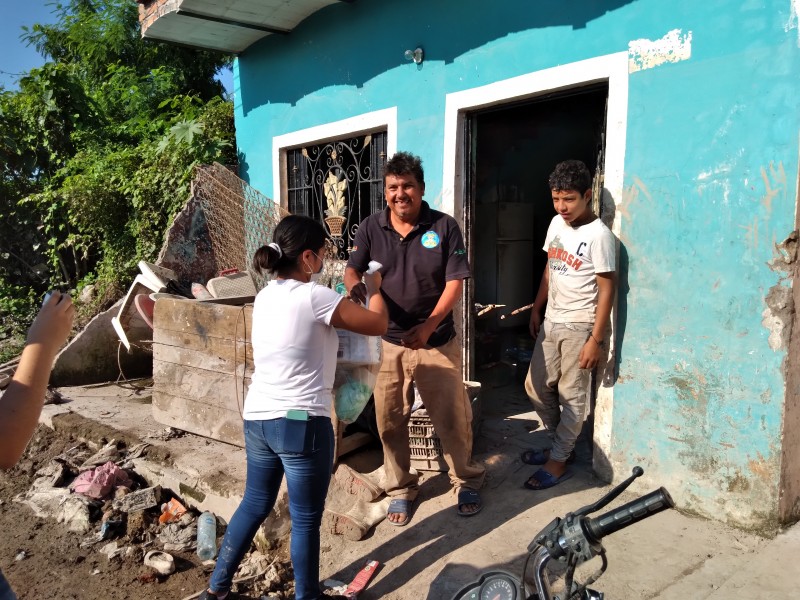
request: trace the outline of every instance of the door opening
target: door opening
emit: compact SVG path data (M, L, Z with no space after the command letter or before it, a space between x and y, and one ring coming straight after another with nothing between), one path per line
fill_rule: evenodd
M547 179L557 163L567 159L581 159L598 179L601 175L608 93L608 83L600 83L475 112L466 118L467 200L464 213L473 274L468 290L469 306L506 305L478 316L479 310L468 311L468 377L496 386L513 385L521 391L534 344L528 329L530 310L523 310L514 316L508 314L533 302L547 260L542 248L549 223L555 214Z

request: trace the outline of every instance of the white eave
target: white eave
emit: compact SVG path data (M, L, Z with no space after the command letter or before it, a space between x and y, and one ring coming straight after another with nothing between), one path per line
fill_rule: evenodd
M143 37L177 44L238 54L255 42L270 34L288 34L302 21L317 11L330 5L354 0L137 0L140 5L140 21Z

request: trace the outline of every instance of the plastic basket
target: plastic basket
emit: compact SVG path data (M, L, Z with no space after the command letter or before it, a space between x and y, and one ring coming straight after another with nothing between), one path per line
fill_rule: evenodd
M409 441L411 465L419 470L434 471L447 471L448 467L444 459L441 442L425 409L423 408L412 413L409 422ZM475 382L464 382L466 391L471 402L473 413L473 437L477 436L481 418L480 393L480 384Z

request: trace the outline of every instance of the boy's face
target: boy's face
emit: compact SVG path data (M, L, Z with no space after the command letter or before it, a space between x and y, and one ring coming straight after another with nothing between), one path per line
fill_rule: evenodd
M551 190L554 207L556 211L564 220L568 225L577 226L589 221L593 215L591 208L591 188L582 194L576 190Z

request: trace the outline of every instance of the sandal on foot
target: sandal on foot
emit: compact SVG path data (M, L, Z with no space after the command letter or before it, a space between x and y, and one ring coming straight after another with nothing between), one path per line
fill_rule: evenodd
M542 490L550 488L570 478L573 474L569 471L565 471L560 477L557 477L543 469L539 469L524 483L524 487L531 490Z
M523 463L533 465L542 465L549 461L550 453L550 449L531 449L523 452L520 458ZM576 459L576 454L574 450L567 456L566 464L572 464Z
M470 517L479 513L483 507L482 501L478 491L469 489L465 489L460 491L459 490L457 502L458 502L457 509L458 515L464 517ZM463 511L460 507L464 505L476 505L477 509L473 511Z
M387 512L387 520L391 525L400 527L401 526L405 526L410 520L411 516L410 512L411 508L411 501L407 499L391 499ZM396 522L388 519L388 515L392 514L405 514L407 518Z

